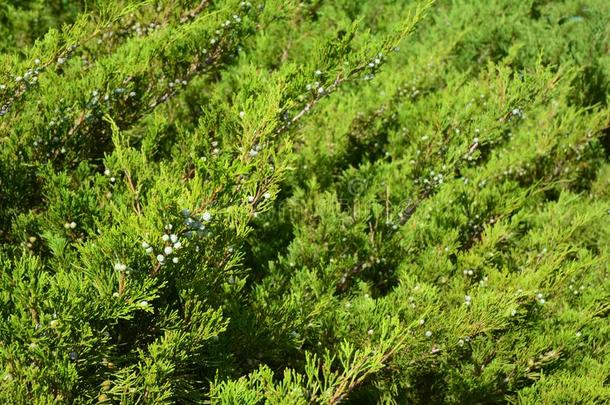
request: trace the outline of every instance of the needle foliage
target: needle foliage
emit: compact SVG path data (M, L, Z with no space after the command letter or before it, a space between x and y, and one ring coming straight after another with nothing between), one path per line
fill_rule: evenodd
M75 403L380 404L610 403L610 27L610 4L604 0L451 0L251 0L119 0L89 1L5 0L0 7L0 402L22 404Z

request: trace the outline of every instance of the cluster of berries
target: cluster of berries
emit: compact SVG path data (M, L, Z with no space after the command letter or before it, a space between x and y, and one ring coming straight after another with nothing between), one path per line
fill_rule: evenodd
M159 264L164 265L167 260L171 258L171 262L175 264L179 263L179 258L176 253L183 247L182 243L179 239L178 235L172 232L173 226L169 223L165 228L166 232L161 236L163 248L156 252L155 249L146 241L142 242L142 248L145 249L146 253L152 255L156 254L155 258Z

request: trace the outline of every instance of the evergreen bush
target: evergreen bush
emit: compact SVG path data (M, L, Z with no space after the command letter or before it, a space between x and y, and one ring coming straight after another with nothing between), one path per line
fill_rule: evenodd
M0 403L218 403L237 404L374 403L521 404L610 403L610 23L610 4L604 0L523 1L413 0L165 0L31 1L7 0L0 5Z

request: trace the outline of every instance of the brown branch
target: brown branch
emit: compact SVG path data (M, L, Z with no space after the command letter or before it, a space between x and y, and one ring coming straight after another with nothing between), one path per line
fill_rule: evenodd
M119 280L118 293L121 297L123 295L125 288L126 281L125 272L123 271L121 271L119 275Z
M353 379L349 385L347 385L347 380L344 380L335 391L329 401L329 404L336 404L340 402L351 392L365 380L372 373L365 371L359 377L357 376ZM381 359L381 363L382 365L388 361L399 349L401 349L406 339L407 335L406 334L400 336L397 342L391 346ZM364 357L358 364L352 368L359 368L365 361Z
M318 104L320 100L336 91L341 84L346 81L353 76L359 73L365 69L369 65L362 65L355 68L346 76L343 76L340 72L333 83L331 84L321 93L308 102L292 119L280 127L276 132L278 134L282 133L289 127L297 122L308 112L316 105Z
M134 209L137 215L140 216L142 212L139 197L139 193L136 188L131 177L130 172L128 169L124 169L124 171L128 186L134 195Z
M186 18L186 19L190 18L194 18L199 14L208 6L210 2L207 0L202 0L195 8L183 14L182 18Z
M38 326L39 324L39 319L38 314L35 308L34 307L30 307L30 313L35 326Z

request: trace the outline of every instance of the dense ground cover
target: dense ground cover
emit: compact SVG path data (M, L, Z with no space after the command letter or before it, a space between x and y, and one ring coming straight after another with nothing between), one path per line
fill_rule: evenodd
M0 8L0 403L456 403L610 403L610 46L610 4L605 0L438 0L434 2L383 0L285 1L188 0L72 2L8 0Z

